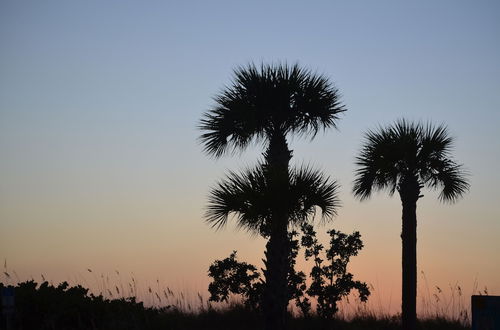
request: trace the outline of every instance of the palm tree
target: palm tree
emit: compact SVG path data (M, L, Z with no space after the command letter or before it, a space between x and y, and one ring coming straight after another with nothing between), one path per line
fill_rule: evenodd
M284 325L283 321L286 310L286 263L289 248L287 244L287 230L289 222L288 202L281 192L287 191L290 180L289 164L292 154L287 142L287 135L292 134L314 137L321 130L336 126L339 114L346 110L340 102L338 91L326 77L301 68L297 65L289 66L285 64L263 65L259 69L253 64L244 67L239 67L234 72L233 84L225 89L215 98L216 106L205 113L199 127L204 132L199 139L203 142L205 152L216 157L243 150L253 142L259 142L265 144L263 172L267 179L267 184L272 196L272 202L270 206L267 232L269 239L266 248L266 287L263 302L267 328L281 329Z
M365 136L365 143L356 161L357 168L353 191L356 196L363 200L369 198L373 190L387 190L391 196L397 189L402 202L402 324L404 330L414 330L416 326L416 293L417 271L416 246L416 206L418 199L422 197L421 188L426 187L440 190L439 199L444 202L454 202L468 190L469 184L462 166L454 162L450 157L453 139L449 135L446 127L442 125L436 127L431 124L411 123L404 120L399 120L394 125L380 128L376 131L368 131Z
M300 227L313 219L316 213L316 208L320 208L323 221L334 217L340 204L337 194L338 187L337 183L324 176L321 172L307 167L294 168L290 169L290 179L286 190L281 191L278 198L267 175L265 165L261 164L254 169L247 170L240 174L232 172L214 188L210 191L209 202L206 214L206 219L213 227L222 228L233 214L236 218L237 226L255 234L259 234L267 238L272 233L274 205L277 199L281 199L286 202L288 225L294 227ZM266 327L270 329L280 329L284 327L284 320L285 314L268 314L265 309L279 302L266 302L266 294L264 291L263 309L266 319ZM267 269L264 273L267 284L271 277L270 271L271 267L270 245L268 242L265 263ZM280 287L278 292L273 292L272 297L276 296L285 300L285 309L288 302L287 282L284 281L285 288ZM285 279L287 280L292 266L288 263L289 253L286 260L280 264L285 274ZM277 248L290 248L288 236ZM275 313L282 312L275 309Z

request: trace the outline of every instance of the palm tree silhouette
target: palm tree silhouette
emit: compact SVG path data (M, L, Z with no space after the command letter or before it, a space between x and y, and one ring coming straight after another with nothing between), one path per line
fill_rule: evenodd
M206 219L213 227L220 228L224 226L231 215L236 215L237 226L253 233L268 237L270 233L273 205L278 198L286 201L289 219L288 224L294 227L299 227L311 220L316 215L316 207L320 208L323 221L334 217L340 204L338 197L338 184L327 177L320 171L306 166L290 169L290 181L287 186L287 190L283 190L281 196L275 196L265 171L265 167L261 164L254 168L244 171L240 174L231 171L228 176L217 184L210 192L206 215Z
M281 201L285 202L289 226L299 227L310 220L314 219L317 207L321 210L322 220L330 220L335 216L340 203L337 195L338 185L320 172L307 167L294 168L290 169L290 180L285 188L277 194L266 171L266 166L262 164L253 169L249 169L240 174L232 172L214 188L210 192L209 201L206 216L207 221L213 226L219 228L225 225L231 215L236 215L237 227L268 237L272 234L274 205ZM270 329L282 329L284 325L285 310L288 303L287 280L291 265L288 261L289 254L287 254L285 261L272 256L273 248L279 253L289 253L290 245L288 236L275 241L269 240L267 247L264 274L266 278L266 284L273 280L272 267L278 267L285 272L285 281L281 282L279 278L270 283L276 285L285 285L285 287L268 286L270 292L264 292L264 296L262 309L266 318L266 327ZM284 304L283 310L277 310L278 303ZM273 313L268 313L267 308L273 308ZM279 242L272 246L270 242ZM281 262L276 266L272 262Z
M262 169L271 201L267 215L265 233L269 238L266 247L266 284L263 302L263 308L266 327L270 329L283 329L287 302L286 296L287 260L289 253L287 230L291 216L289 208L288 194L284 193L290 189L290 173L289 164L292 154L286 139L288 134L296 134L313 138L320 130L336 126L339 114L346 110L340 102L338 91L326 77L311 72L296 65L290 66L286 64L268 65L261 65L260 69L251 63L249 66L236 68L232 85L226 88L215 98L216 106L205 114L200 124L200 129L205 132L199 137L204 145L204 151L216 157L229 153L243 150L254 141L264 143L266 147Z
M398 190L402 203L402 325L405 330L416 330L416 294L417 272L416 245L416 204L419 198L424 197L420 193L423 186L440 190L439 199L444 202L454 202L469 189L469 184L461 165L454 162L450 157L450 153L453 140L449 135L446 127L442 125L436 127L431 124L411 123L402 119L391 126L381 127L376 131L368 131L365 135L365 143L356 161L357 168L353 191L356 196L363 200L369 198L373 190L388 190L391 196Z

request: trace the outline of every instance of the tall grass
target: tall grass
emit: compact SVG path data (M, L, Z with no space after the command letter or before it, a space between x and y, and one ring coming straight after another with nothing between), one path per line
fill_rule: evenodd
M227 303L215 303L209 302L205 292L191 292L175 290L171 287L165 285L158 279L152 283L142 282L133 274L123 274L117 270L111 274L99 273L88 267L85 272L67 281L70 285L82 285L87 288L95 295L99 295L108 300L134 298L135 301L143 303L145 307L160 311L174 313L180 317L187 318L220 313L236 317L242 308L238 297L234 297ZM474 282L473 291L465 295L462 288L458 283L451 284L445 288L429 285L425 273L421 272L419 296L419 320L429 323L445 322L463 327L469 327L471 322L470 307L470 294L477 294L478 281ZM397 297L389 299L389 306L383 303L382 294L374 286L370 285L372 293L368 303L362 303L352 295L344 299L340 303L337 321L358 323L362 320L377 320L385 324L397 324L400 315L391 314L391 304L400 305ZM15 285L23 280L15 272L8 270L6 261L4 265L3 280L4 285ZM301 323L302 316L290 303L290 312L296 324ZM47 280L42 273L40 279L30 278L24 280L33 280L39 282L43 282ZM478 293L488 294L487 288Z

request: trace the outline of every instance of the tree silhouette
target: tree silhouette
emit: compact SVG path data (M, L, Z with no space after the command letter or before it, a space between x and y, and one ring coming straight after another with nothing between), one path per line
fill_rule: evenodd
M305 249L305 260L312 259L314 262L310 275L312 281L306 292L310 297L315 297L317 301L317 313L321 318L332 319L338 311L337 303L343 298L348 296L352 290L357 290L361 302L366 302L370 293L367 284L363 282L353 280L353 274L347 271L347 266L352 256L356 256L363 246L359 232L355 232L349 235L343 233L332 229L327 232L330 237L329 245L325 248L316 238L316 233L311 225L305 223L302 227L303 235L301 239L301 244Z
M360 302L366 302L370 293L367 284L353 279L353 275L346 270L351 257L356 256L363 245L359 231L348 235L332 229L326 232L330 235L329 243L325 248L318 240L312 225L308 223L300 225L301 233L293 231L288 234L292 247L289 257L288 290L288 301L293 301L300 310L305 318L311 317L311 303L309 298L313 298L317 301L316 308L316 315L324 319L334 319L338 309L337 303L343 298L348 296L352 290L358 290ZM249 310L256 310L261 302L262 291L264 282L255 266L244 262L239 262L236 257L236 250L223 260L216 260L209 268L209 275L213 280L209 285L210 301L220 302L227 301L232 295L241 297L244 304ZM300 247L304 248L304 254L305 260L312 259L314 264L310 272L310 285L306 284L306 276L304 272L295 270L296 260Z
M289 212L288 192L290 181L289 163L293 153L288 146L286 138L288 134L295 134L314 137L320 130L336 126L339 114L345 110L339 99L338 91L326 77L301 68L297 65L289 66L285 64L256 66L252 64L245 67L240 67L235 70L233 83L214 98L217 106L205 113L199 128L204 132L200 138L207 153L219 158L223 154L243 150L254 141L264 143L266 147L262 169L262 175L266 177L266 188L269 192L268 210L265 214L265 232L269 238L266 247L266 268L265 272L266 284L263 302L263 308L266 327L270 329L283 329L286 307L287 258L290 249L287 238L288 221L294 217ZM260 219L254 223L260 225L264 219Z
M273 233L273 218L274 204L279 200L285 201L288 222L287 226L293 226L298 227L312 219L316 211L316 206L320 209L324 220L332 219L340 203L337 197L337 184L326 177L319 171L313 170L307 167L293 168L289 170L289 181L284 190L277 192L271 185L264 165L260 165L253 169L245 171L241 174L230 173L228 177L211 190L206 216L206 220L214 226L219 228L224 225L233 213L236 217L237 226L269 238ZM277 289L269 285L274 260L271 256L272 252L269 242L266 246L266 255L264 275L266 279L262 304L261 307L266 317L266 309L274 300L270 302L265 298L270 298L266 289L275 289L270 293L279 297L273 299L283 299L284 314L289 300L293 292L288 292L290 276L293 272L290 256L292 249L289 234L285 226L285 238L281 244L279 252L287 254L279 266L285 273L285 281L278 284L286 286ZM282 320L271 320L266 318L266 324L283 327L284 315Z
M402 202L402 323L404 330L414 330L416 326L416 284L417 280L416 237L416 205L419 198L424 197L420 193L423 187L440 190L439 199L444 202L454 202L468 190L469 184L461 165L454 162L450 157L453 139L449 135L446 127L441 125L436 127L431 124L411 123L403 119L390 126L380 128L376 131L368 131L365 135L365 143L356 159L357 168L353 191L356 196L363 200L369 198L373 190L388 190L390 196L397 190Z
M239 262L236 255L238 251L233 251L230 256L222 260L216 260L209 266L208 276L214 279L209 285L208 290L210 294L209 301L222 302L228 302L231 295L240 295L244 298L243 302L245 306L255 310L259 303L259 299L262 288L262 283L260 280L260 275L255 266L244 262Z
M222 260L215 260L209 267L208 275L213 279L208 288L210 295L209 301L222 302L227 302L231 295L241 296L243 304L248 308L253 311L257 310L262 302L262 295L265 282L254 265L243 262L237 260L236 251L233 251L230 256ZM306 275L304 272L295 270L296 259L299 251L300 246L299 242L296 238L299 234L295 231L289 232L289 239L291 246L289 258L288 289L288 301L294 300L297 307L302 311L304 315L308 315L310 310L310 304L308 298L303 296L307 287L306 282Z

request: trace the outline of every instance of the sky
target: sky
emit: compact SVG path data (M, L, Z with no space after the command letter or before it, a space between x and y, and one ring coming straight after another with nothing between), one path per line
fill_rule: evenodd
M500 124L500 4L495 1L421 1L409 4L398 1L274 1L237 2L233 1L17 1L0 1L0 256L9 271L16 273L21 280L43 276L56 282L67 280L93 285L97 274L113 275L117 269L125 281L133 275L144 284L157 281L176 289L206 294L208 267L213 260L224 258L236 249L241 259L261 266L265 241L229 225L224 230L214 231L204 222L203 215L209 189L228 172L255 164L264 148L256 144L238 156L213 159L202 152L197 126L203 113L214 105L213 97L231 82L232 70L240 65L283 62L296 63L329 77L341 93L347 110L338 122L338 129L319 134L313 141L290 137L294 165L308 162L340 182L342 207L333 222L317 228L324 240L326 229L335 228L347 232L360 231L365 247L350 263L354 276L375 286L379 307L397 312L401 281L401 205L398 196L388 197L386 193L375 194L369 201L360 202L351 195L355 159L365 131L401 118L446 124L455 140L454 158L470 172L471 191L455 205L439 203L436 192L426 191L418 204L418 260L420 293L460 284L467 295L477 288L500 296L500 236L499 185L500 140L497 129Z

